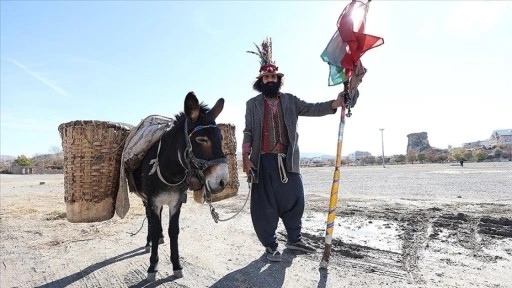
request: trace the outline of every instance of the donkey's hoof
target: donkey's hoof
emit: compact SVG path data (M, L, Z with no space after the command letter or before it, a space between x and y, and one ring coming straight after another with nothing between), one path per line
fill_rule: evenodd
M145 246L145 253L147 253L151 252L151 246Z
M165 242L163 237L159 239L159 244L161 244L165 243Z
M154 282L156 279L156 272L148 272L147 275L147 279L145 279L149 282Z
M173 273L174 277L178 278L182 278L183 277L183 273L182 270L173 270Z

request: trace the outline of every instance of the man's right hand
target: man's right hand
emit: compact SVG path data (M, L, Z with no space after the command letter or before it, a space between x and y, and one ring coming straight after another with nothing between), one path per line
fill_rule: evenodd
M248 177L250 177L251 169L254 169L255 167L251 160L249 159L249 155L248 153L244 153L242 157L243 172L245 172Z

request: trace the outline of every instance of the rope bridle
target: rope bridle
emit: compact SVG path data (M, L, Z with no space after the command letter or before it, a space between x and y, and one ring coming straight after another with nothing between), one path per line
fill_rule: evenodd
M186 165L185 169L190 172L197 177L201 184L201 186L206 186L204 190L207 195L211 198L211 192L209 186L205 181L204 172L208 167L223 163L227 163L226 158L220 158L208 161L207 160L199 159L195 157L192 151L192 147L190 139L190 136L194 133L200 130L208 128L217 128L217 125L201 125L197 126L188 134L188 121L185 120L184 130L186 137L186 144L187 146L184 152L185 165Z
M190 140L190 136L197 131L207 128L217 128L217 125L202 125L196 126L192 132L188 133L188 122L185 118L184 130L186 145L185 151L183 153L184 162L180 161L185 171L183 178L178 183L170 183L164 179L160 171L159 158L159 153L161 148L162 138L165 133L163 133L160 137L156 157L148 163L153 166L149 174L150 176L156 172L160 180L165 184L169 186L177 186L183 183L189 174L197 177L202 187L205 187L205 192L211 199L211 193L209 185L207 185L204 175L204 170L211 166L223 163L227 163L226 158L220 158L208 161L207 160L199 159L193 154L191 141Z

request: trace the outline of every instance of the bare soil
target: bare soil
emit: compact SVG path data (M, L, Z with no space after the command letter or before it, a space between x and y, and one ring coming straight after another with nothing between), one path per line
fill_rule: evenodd
M71 223L67 221L64 199L64 175L0 175L1 212L0 217L0 287L270 287L512 287L512 163L465 163L464 167L446 164L358 167L342 167L333 247L328 269L319 269L324 243L325 227L334 167L302 168L306 194L306 209L303 221L303 239L319 250L316 254L302 254L285 249L286 233L280 223L278 233L283 259L282 263L269 263L253 231L248 203L239 215L230 220L214 223L208 205L195 203L191 193L181 212L180 254L182 261L184 277L176 280L172 275L167 234L165 243L159 247L160 263L156 281L151 283L145 281L149 258L144 248L147 226L141 200L130 194L131 209L123 220L116 216L109 220L92 223ZM232 216L243 206L249 192L245 177L240 171L240 189L237 196L213 203L222 220ZM164 218L168 218L168 212L164 210Z

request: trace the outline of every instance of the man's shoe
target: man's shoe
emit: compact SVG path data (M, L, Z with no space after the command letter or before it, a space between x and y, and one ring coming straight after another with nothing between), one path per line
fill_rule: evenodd
M282 260L282 256L280 252L276 249L273 249L269 247L267 247L266 250L266 258L271 261L276 262L281 262Z
M308 253L313 253L317 252L315 248L311 247L299 240L299 241L294 243L290 242L287 242L285 245L288 249L293 250L300 251Z

